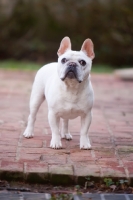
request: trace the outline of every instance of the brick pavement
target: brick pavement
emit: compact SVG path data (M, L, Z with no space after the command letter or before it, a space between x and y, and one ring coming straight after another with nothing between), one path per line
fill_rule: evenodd
M0 178L20 180L26 180L34 182L38 181L43 182L51 181L52 183L56 182L57 183L80 181L81 177L92 176L97 178L108 177L118 178L122 177L132 179L133 177L133 82L125 82L118 79L111 75L100 75L92 74L92 82L95 94L95 102L93 110L93 120L90 128L89 135L92 146L92 150L79 150L79 137L80 123L79 119L73 120L70 123L70 130L73 136L73 140L71 141L62 140L63 145L63 149L58 150L50 149L49 145L51 137L51 132L48 124L47 113L47 107L46 102L42 104L38 114L35 129L35 136L31 139L25 139L22 135L25 128L29 111L28 106L32 83L34 78L35 72L11 71L3 71L1 68L0 73Z

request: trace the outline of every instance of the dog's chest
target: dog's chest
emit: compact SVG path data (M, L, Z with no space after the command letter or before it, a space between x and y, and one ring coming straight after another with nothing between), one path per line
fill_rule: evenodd
M79 97L79 95L67 92L68 93L62 92L58 94L58 96L53 103L54 112L60 117L66 119L73 119L79 116L81 116L85 114L89 107L89 105L88 98L85 98L86 95L82 96L81 94Z
M59 81L54 81L54 80L45 86L48 86L46 87L45 88L45 95L48 105L48 109L52 111L57 116L66 119L73 119L79 116L82 116L88 113L91 108L93 104L93 90L90 83L88 81L84 87L77 88L75 87L70 88L64 87L63 88Z
M64 101L60 101L60 106L59 104L56 108L56 114L60 117L66 119L73 119L79 116L83 115L84 111L84 107L82 106L80 102L75 103Z

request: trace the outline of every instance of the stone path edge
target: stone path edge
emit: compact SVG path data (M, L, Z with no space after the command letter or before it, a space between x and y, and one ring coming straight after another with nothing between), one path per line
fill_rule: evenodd
M84 185L86 181L86 178L89 177L90 179L90 181L94 181L95 183L99 183L104 181L105 178L111 178L114 183L121 179L128 180L128 182L132 187L133 185L133 177L128 178L125 176L118 177L117 175L115 176L99 176L92 174L88 174L80 176L75 175L70 173L66 173L65 171L60 173L59 172L56 165L56 169L50 172L50 169L47 170L49 171L41 172L28 172L14 171L0 170L0 180L12 181L16 182L14 181L36 184L44 184L63 185L71 185L75 184ZM54 166L50 165L49 168L51 167L51 170ZM66 168L69 168L71 166L66 166ZM60 167L62 167L61 165L59 168L60 171ZM73 167L72 165L71 167ZM57 173L56 171L57 169Z

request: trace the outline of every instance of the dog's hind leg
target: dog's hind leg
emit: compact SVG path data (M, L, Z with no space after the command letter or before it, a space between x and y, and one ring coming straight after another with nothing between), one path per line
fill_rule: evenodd
M27 138L29 138L34 136L34 124L36 119L36 115L38 110L40 106L44 100L44 95L43 86L42 88L39 84L38 86L38 81L35 81L33 85L33 87L30 100L30 114L28 118L28 122L27 127L24 133L22 134Z
M68 126L69 120L63 119L62 122L62 127L61 134L61 138L66 138L64 139L71 140L72 139L72 135L69 133Z

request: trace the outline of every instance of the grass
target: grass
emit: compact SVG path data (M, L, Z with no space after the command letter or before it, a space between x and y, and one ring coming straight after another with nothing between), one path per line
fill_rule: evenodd
M90 70L94 73L112 73L114 70L115 69L111 66L107 65L92 65L92 70Z
M0 61L0 68L4 69L17 70L37 70L43 65L39 64L33 62L23 61L9 60L3 60L5 61Z
M37 70L41 67L43 66L41 64L33 63L35 62L24 61L8 60L3 60L5 61L0 61L0 68L4 69L17 70ZM92 72L95 73L109 73L113 72L113 67L112 67L108 65L93 65L92 68Z

